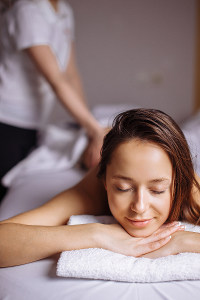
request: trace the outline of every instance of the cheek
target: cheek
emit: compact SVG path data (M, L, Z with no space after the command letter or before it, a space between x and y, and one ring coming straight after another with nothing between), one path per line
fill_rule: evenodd
M110 208L111 212L114 211L115 211L119 210L121 205L120 206L120 202L118 198L119 197L117 197L113 194L112 193L108 193L108 204Z
M160 217L163 222L164 223L168 218L170 212L171 206L171 197L172 196L168 195L162 199L160 200L162 201L158 201L156 207L157 212L159 213Z
M117 194L112 191L107 190L108 202L108 203L110 210L114 217L117 215L119 215L124 211L127 209L128 203L127 198L126 200L124 196L122 200L122 198L121 196Z

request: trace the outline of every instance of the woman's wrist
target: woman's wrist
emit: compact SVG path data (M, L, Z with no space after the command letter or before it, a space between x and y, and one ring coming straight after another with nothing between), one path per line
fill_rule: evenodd
M63 226L63 228L65 232L65 239L64 239L62 244L62 248L60 252L74 250L92 248L99 248L101 244L100 239L101 241L101 237L100 230L102 224L96 223L89 223L91 224L71 225L67 226Z
M200 253L200 233L192 232L185 232L186 235L184 236L183 234L183 237L181 241L180 240L180 244L182 243L182 247L181 245L179 246L184 248L179 252L191 252Z
M180 253L189 252L193 252L200 253L200 234L198 233L187 231L177 231L179 232L175 232L172 236L172 242L174 239L174 244L175 250L174 248L173 253L179 254Z

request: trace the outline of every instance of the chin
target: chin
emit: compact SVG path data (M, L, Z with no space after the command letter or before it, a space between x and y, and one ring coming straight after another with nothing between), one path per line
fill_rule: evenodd
M144 238L149 236L153 234L157 229L156 227L156 229L152 228L135 229L129 228L125 228L124 226L124 228L130 236L138 238Z

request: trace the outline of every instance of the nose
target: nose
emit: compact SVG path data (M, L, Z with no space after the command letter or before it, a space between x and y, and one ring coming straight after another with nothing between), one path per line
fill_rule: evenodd
M141 190L136 191L133 198L130 206L132 211L136 213L141 215L143 213L148 209L148 199L146 194L145 196L145 191L143 189L139 189Z

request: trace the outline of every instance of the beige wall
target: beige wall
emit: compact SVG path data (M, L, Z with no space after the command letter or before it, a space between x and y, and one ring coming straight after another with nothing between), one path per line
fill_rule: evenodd
M76 39L78 64L80 68L89 104L132 102L144 107L151 107L164 110L178 121L182 120L192 113L194 93L194 69L195 25L195 0L68 0L74 11L76 22Z

